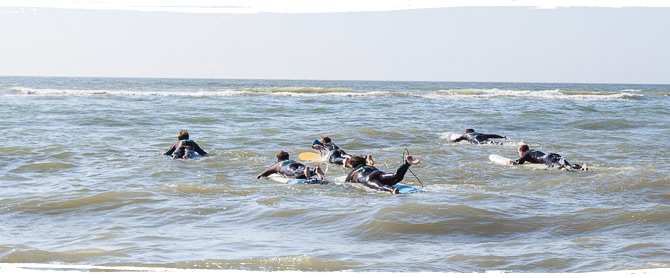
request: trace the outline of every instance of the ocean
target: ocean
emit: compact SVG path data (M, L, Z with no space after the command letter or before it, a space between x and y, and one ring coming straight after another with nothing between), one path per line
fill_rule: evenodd
M31 263L65 265L123 266L267 271L440 272L479 272L497 270L513 272L585 272L670 267L670 85L416 82L359 81L166 79L31 77L0 77L0 111L3 142L0 151L0 263ZM405 150L422 160L402 182L425 191L417 194L393 195L346 183L288 185L254 177L276 162L275 154L283 150L296 160L300 152L312 152L311 142L325 135L350 154L372 154L379 169L392 172L401 164ZM521 142L541 151L559 153L572 163L586 164L591 171L575 172L494 165L487 159L491 153L515 158ZM175 142L182 128L210 155L198 160L170 160L161 154ZM466 128L507 136L502 145L478 145L448 140L454 134L463 134ZM348 174L341 166L306 161L311 166L321 165L331 182Z

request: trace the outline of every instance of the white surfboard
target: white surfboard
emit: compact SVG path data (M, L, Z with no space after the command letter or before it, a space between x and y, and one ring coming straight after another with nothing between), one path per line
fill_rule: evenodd
M285 184L306 184L312 183L310 184L317 183L323 183L326 181L317 178L307 179L291 179L287 178L282 175L278 174L272 174L268 176L268 178L276 182L282 183Z
M499 155L492 154L490 155L489 156L489 160L495 164L506 166L511 164L508 163L512 161L513 160Z

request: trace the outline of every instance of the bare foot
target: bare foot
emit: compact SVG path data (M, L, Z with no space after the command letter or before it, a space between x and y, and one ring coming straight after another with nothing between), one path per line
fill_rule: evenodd
M374 166L374 164L375 164L373 159L371 155L367 155L366 158L366 165L370 166Z
M399 194L399 188L394 188L393 193L394 194Z
M325 176L321 168L319 167L321 166L317 166L315 169L315 173L318 175L319 179L323 180L325 177Z
M304 170L304 174L306 178L307 179L311 179L310 169L307 165Z
M414 164L418 164L420 163L420 159L418 158L414 158L416 157L410 156L408 155L405 160L407 162L405 163Z

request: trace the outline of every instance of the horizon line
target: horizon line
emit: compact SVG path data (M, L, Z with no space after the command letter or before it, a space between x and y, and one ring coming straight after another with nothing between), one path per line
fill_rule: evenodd
M211 77L143 77L95 76L56 76L20 75L4 75L0 74L0 78L72 78L125 79L188 79L211 80L254 80L277 81L338 81L361 82L414 82L437 83L502 83L537 84L572 84L617 85L647 85L670 86L670 83L635 83L623 82L619 83L605 82L572 82L528 81L456 81L434 80L385 80L363 79L320 79L276 78L233 78Z

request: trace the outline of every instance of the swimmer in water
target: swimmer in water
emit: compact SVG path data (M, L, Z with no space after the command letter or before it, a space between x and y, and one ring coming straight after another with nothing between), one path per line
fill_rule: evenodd
M326 136L322 136L321 140L315 140L312 145L312 148L319 151L323 157L328 157L328 162L334 164L343 165L346 169L347 165L343 162L348 158L352 158L352 155L348 154L343 150L333 143L330 137ZM374 162L370 154L365 156L366 164L370 166L374 166Z
M497 142L490 139L495 138L506 138L508 137L494 134L484 134L476 132L472 129L466 129L466 133L457 138L452 140L454 142L459 142L465 140L471 143L476 144L495 144L502 145L502 142Z
M257 179L268 176L275 173L281 174L285 177L292 177L296 179L311 179L315 174L319 179L323 180L325 176L323 172L319 166L313 169L303 164L289 159L289 155L286 151L282 151L277 154L277 163L271 166L257 176Z
M420 163L420 159L411 156L407 156L404 163L400 166L395 173L386 173L372 166L366 165L366 160L361 156L355 156L346 160L345 163L349 164L349 167L353 169L346 178L345 182L353 182L360 183L368 187L379 190L390 192L394 194L399 194L399 188L393 188L392 186L402 181L406 173L411 165Z
M196 152L202 156L206 156L207 154L196 142L189 139L189 134L187 130L181 130L178 135L178 139L179 141L174 144L167 150L162 155L170 156L174 159L184 159L193 158Z
M555 153L546 154L538 150L530 150L528 145L523 144L518 147L518 151L520 158L516 160L512 160L507 164L514 165L522 164L526 162L531 163L541 164L545 164L551 167L556 167L562 170L579 170L588 171L588 167L583 167L578 164L571 164L560 155Z

